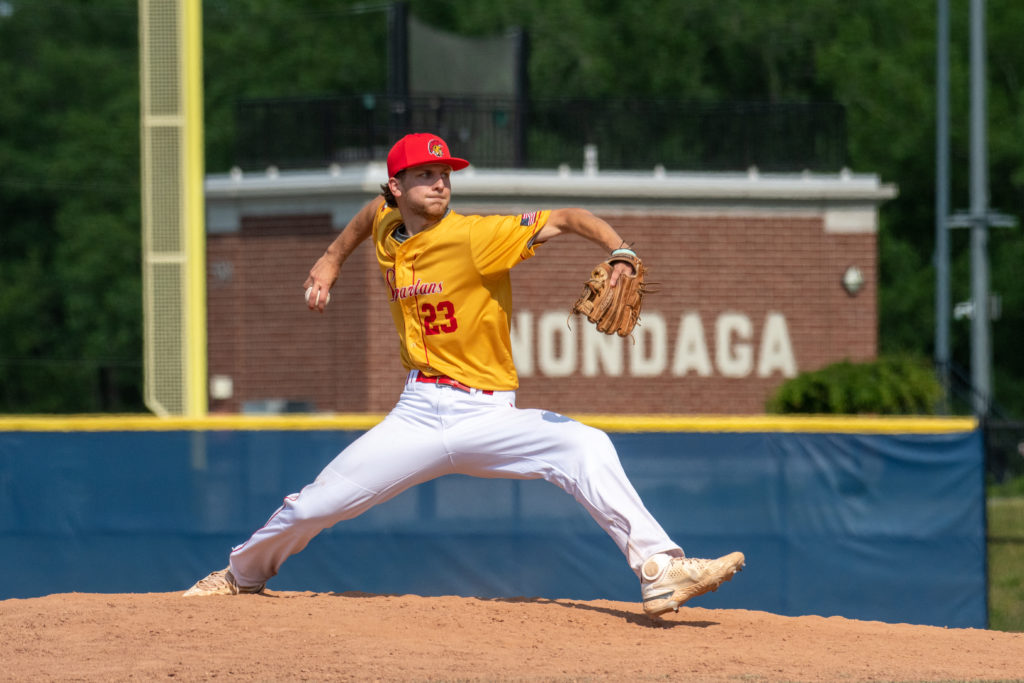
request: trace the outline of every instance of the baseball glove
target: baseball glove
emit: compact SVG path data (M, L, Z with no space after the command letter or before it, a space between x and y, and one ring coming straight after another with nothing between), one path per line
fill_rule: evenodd
M585 284L583 292L572 307L572 312L584 315L590 322L594 323L599 331L606 334L617 334L623 337L629 336L639 320L643 297L648 291L645 283L646 269L639 258L629 250L616 250L609 259L597 265L592 272L589 280ZM628 262L633 268L633 274L622 273L614 288L608 284L615 262Z

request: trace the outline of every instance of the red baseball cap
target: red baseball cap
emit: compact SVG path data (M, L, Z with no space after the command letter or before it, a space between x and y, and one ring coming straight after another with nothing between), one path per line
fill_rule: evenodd
M387 158L387 164L389 177L393 177L403 170L418 165L437 163L448 165L454 172L465 168L470 164L467 160L451 156L447 145L441 137L428 133L416 133L403 136L391 149Z

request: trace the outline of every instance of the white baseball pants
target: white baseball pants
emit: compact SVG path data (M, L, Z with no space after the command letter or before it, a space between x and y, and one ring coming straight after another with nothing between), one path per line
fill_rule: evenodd
M355 517L411 487L446 474L460 474L486 478L542 479L555 484L574 497L612 538L638 577L643 561L660 552L682 554L645 507L623 471L613 444L604 432L547 411L515 408L515 392L466 392L449 386L416 382L412 372L398 403L385 419L348 446L303 491L288 496L266 524L246 542L232 549L230 567L240 586L258 586L275 575L288 557L302 550L317 533L339 522Z

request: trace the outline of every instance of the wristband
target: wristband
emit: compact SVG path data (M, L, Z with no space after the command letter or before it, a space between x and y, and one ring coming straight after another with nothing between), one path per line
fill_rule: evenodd
M633 250L626 248L620 248L612 251L611 254L613 257L618 255L627 254L635 258L638 258L637 254Z

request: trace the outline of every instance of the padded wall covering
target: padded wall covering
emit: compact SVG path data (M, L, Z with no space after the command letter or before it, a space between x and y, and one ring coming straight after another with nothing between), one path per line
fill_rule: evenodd
M929 434L735 433L612 433L626 471L649 508L689 555L706 557L738 549L747 554L747 568L720 591L695 600L693 605L961 627L987 627L982 435L977 431ZM0 432L0 598L29 597L62 592L161 592L182 590L209 571L225 566L230 547L243 541L274 512L283 497L310 482L359 430ZM270 590L363 591L372 593L639 600L638 582L611 541L569 496L543 481L479 480L459 476L443 478L411 490L357 518L322 533L269 583Z

